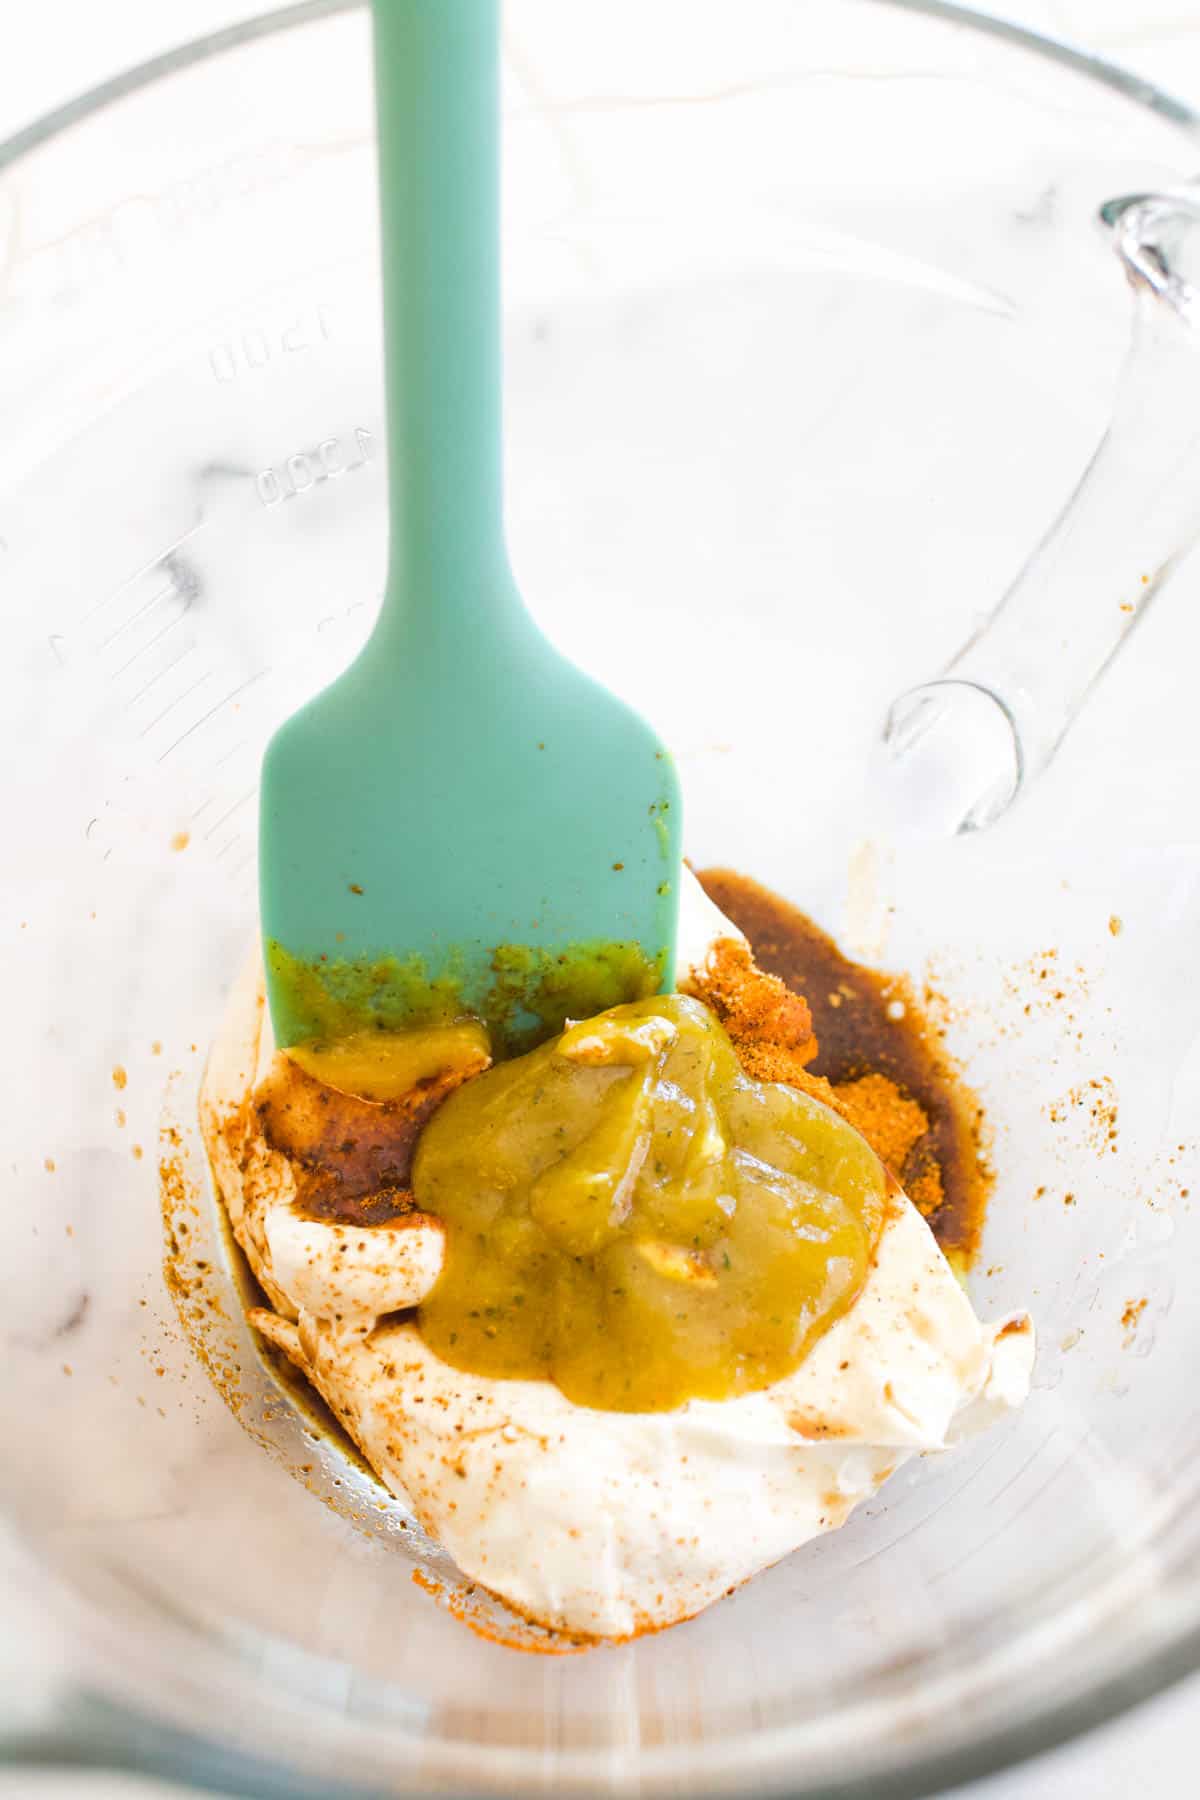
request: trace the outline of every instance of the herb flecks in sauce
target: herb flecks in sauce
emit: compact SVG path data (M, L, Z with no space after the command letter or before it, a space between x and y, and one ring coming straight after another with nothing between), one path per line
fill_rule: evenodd
M423 1338L444 1361L471 1372L498 1377L549 1378L576 1403L612 1410L665 1410L693 1397L719 1399L759 1389L788 1374L861 1291L884 1216L886 1179L882 1164L858 1133L808 1094L748 1078L714 1015L694 998L669 996L616 1007L525 1056L493 1068L453 1093L423 1131L412 1174L417 1205L446 1226L446 1268L418 1316Z
M285 1015L281 1041L298 1044L315 1039L332 1042L372 1030L390 1032L445 1026L468 1015L482 1021L498 1059L526 1051L562 1029L568 1018L586 1016L657 993L663 984L662 959L651 959L637 942L580 942L554 948L505 943L494 950L486 981L473 983L464 976L465 959L448 951L436 971L420 956L305 960L271 940L265 948L275 996Z

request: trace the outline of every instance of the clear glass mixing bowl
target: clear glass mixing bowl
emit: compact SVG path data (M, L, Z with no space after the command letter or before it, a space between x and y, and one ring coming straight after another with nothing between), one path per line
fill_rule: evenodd
M993 833L887 858L863 853L862 771L886 702L945 661L1057 510L1104 427L1129 324L1128 297L1095 215L1108 198L1180 179L1197 155L1188 114L1109 69L956 10L842 0L513 0L506 32L510 529L521 584L560 643L651 714L679 753L692 858L751 871L847 937L927 985L991 1115L999 1181L973 1289L984 1314L1028 1301L1042 1334L1035 1393L1021 1416L967 1450L905 1471L847 1525L676 1632L576 1658L521 1657L471 1635L411 1577L443 1566L369 1483L279 1395L242 1324L194 1125L196 1084L227 985L253 928L258 754L273 725L362 642L381 588L385 530L367 25L359 10L306 4L141 71L0 151L0 573L8 852L4 885L6 1195L0 1217L1 1493L10 1531L3 1695L13 1743L223 1774L231 1788L496 1791L915 1793L1027 1754L1153 1689L1197 1661L1200 1585L1199 1313L1184 1304L1200 1255L1189 1191L1200 1067L1195 949L1200 916L1193 675L1200 621L1182 577L1103 683L1049 774ZM20 1706L36 1647L54 1704ZM165 1165L174 1297L164 1285L159 1160Z

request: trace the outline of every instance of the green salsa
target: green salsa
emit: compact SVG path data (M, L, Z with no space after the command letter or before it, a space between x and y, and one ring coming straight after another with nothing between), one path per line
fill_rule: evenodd
M861 1136L829 1108L788 1086L756 1082L744 1074L727 1036L705 1005L683 996L665 996L620 1005L469 1081L445 1102L421 1135L412 1177L417 1204L445 1222L445 1269L417 1315L423 1339L448 1364L483 1376L549 1379L578 1404L625 1412L669 1409L692 1397L718 1400L762 1388L789 1373L862 1290L885 1213L885 1168Z

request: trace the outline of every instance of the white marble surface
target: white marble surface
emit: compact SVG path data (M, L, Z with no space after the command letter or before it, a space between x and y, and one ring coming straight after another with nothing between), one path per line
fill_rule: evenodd
M36 8L22 7L19 33L10 26L8 52L0 57L0 138L8 135L70 96L175 43L225 25L250 10L244 0L111 0L104 8L80 4L80 0L40 0ZM979 1800L1119 1800L1144 1790L1163 1800L1195 1792L1193 1741L1200 1718L1200 1678L1193 1678L1128 1716L1034 1762L955 1793ZM1200 0L1011 0L999 9L1027 24L1074 40L1127 65L1171 91L1200 103ZM80 1773L27 1770L0 1774L0 1800L160 1800L181 1791L154 1782ZM0 1675L11 1695L21 1693L22 1679L33 1694L40 1660L52 1647L27 1641L18 1646L0 1644ZM7 1573L0 1545L0 1588Z

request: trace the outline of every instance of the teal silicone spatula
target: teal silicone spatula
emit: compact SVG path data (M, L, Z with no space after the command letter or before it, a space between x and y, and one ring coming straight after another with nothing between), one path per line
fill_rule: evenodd
M390 565L381 615L365 650L344 674L281 727L265 752L260 800L260 898L272 1024L282 1047L372 1027L401 1028L473 1013L487 1020L503 1055L579 1016L665 987L671 977L680 859L680 805L672 762L649 728L627 706L556 653L525 610L509 567L503 530L499 265L499 0L374 0L389 448Z

